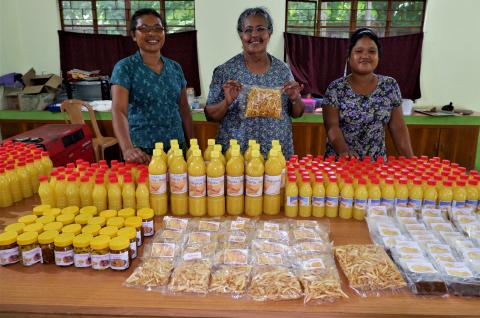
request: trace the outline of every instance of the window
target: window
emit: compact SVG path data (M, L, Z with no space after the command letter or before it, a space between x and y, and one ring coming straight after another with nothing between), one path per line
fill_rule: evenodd
M131 16L137 9L144 8L151 8L156 9L165 18L167 26L167 32L172 33L186 31L195 29L195 0L158 0L154 1L142 0L70 0L66 1L58 0L62 26L62 30L84 33L115 34L127 35L129 32L129 23Z
M347 1L329 0L331 1L313 0L287 0L286 9L286 32L309 35L328 37L339 37L348 38L350 33L361 27L368 27L372 29L381 37L387 36L402 35L421 32L423 27L426 4L426 0L407 1L393 0L381 0L361 1L355 0Z

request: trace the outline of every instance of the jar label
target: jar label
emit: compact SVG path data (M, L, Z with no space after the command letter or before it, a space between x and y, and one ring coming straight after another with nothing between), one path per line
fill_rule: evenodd
M281 182L281 175L273 176L266 174L265 173L264 180L264 194L271 195L275 195L280 194Z
M31 249L32 250L22 252L22 255L23 265L28 266L30 266L40 262L43 263L42 253L40 247L35 247L37 248Z
M74 263L75 267L83 268L86 267L90 267L91 265L91 255L88 253L83 253L79 254L74 254Z
M128 268L129 268L129 254L128 250L126 251L118 254L114 253L110 253L110 268L114 270L124 270Z
M137 249L136 240L132 242L130 242L130 246L131 254L132 252L131 258L134 259L137 257Z
M142 244L142 238L141 231L142 230L138 229L136 231L136 236L137 246L141 246Z
M244 176L228 176L227 174L227 195L230 196L239 196L244 194Z
M94 254L91 255L91 260L92 268L97 270L101 270L108 269L110 266L110 254L108 253L100 255Z
M187 178L187 173L183 173L177 174L171 173L170 176L170 189L172 194L182 194L187 192L188 185Z
M167 176L166 174L156 175L150 174L149 177L149 188L150 194L161 194L166 193L167 187Z
M142 221L142 225L144 233L144 236L149 237L154 235L154 224L153 220L149 220L147 221Z
M263 184L263 177L255 177L246 175L246 195L252 197L258 197L262 196Z
M61 266L69 266L73 264L74 264L74 252L72 248L71 250L65 251L56 251L55 249L55 261L56 265Z
M17 263L19 260L19 250L18 246L13 248L4 250L0 250L0 265L5 265Z
M207 188L208 196L210 197L223 196L224 194L224 185L225 179L222 175L222 177L207 177Z
M189 179L189 196L194 198L199 197L205 197L206 195L206 176L204 175L202 176L189 176L188 181Z

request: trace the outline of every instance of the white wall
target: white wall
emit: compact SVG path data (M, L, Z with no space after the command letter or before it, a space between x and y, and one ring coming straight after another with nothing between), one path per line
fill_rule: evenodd
M480 111L480 80L476 77L480 72L480 42L476 30L480 30L480 20L476 14L480 8L480 0L428 0L425 23L421 78L422 99L417 101L417 105L440 106L452 101L456 105L470 108ZM58 41L57 31L60 27L57 0L0 0L0 75L9 72L25 72L32 66L39 72L50 72L59 73L60 69ZM213 69L241 51L241 44L236 31L236 22L240 13L247 7L264 6L268 8L274 19L274 31L269 46L269 52L278 58L283 59L283 37L285 13L285 0L196 0L196 24L198 32L198 50L203 100L207 95Z

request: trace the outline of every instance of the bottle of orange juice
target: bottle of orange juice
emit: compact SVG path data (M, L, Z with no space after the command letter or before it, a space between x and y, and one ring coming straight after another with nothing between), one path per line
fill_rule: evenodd
M187 167L188 167L193 159L193 153L195 150L199 150L200 152L200 156L202 156L202 161L203 159L202 153L199 146L198 145L194 145L190 147L191 152L189 156L187 158Z
M211 154L211 153L214 149L215 141L215 139L208 139L207 142L207 147L204 152L204 158L205 164L208 168L208 164L210 160Z
M312 194L312 190L310 180L310 175L306 174L302 176L302 182L299 188L299 204L298 215L301 217L310 217L312 214L312 206L311 202Z
M66 194L65 175L61 174L60 174L56 176L55 193L55 197L56 207L62 209L68 206L67 198Z
M477 209L479 194L477 189L478 185L478 181L474 180L475 179L470 179L466 188L467 196L465 207L470 208L475 212Z
M82 207L86 206L90 206L93 204L92 201L92 192L93 188L91 183L90 181L90 177L86 176L82 176L80 179L81 182L79 190L80 200L80 206Z
M244 209L244 164L242 156L240 154L240 149L239 145L232 145L229 150L231 150L230 159L227 163L226 167L227 181L227 187L226 210L227 214L232 215L239 215L243 213Z
M397 206L404 207L408 206L408 200L409 194L408 185L408 180L404 178L400 178L398 182L399 183L397 189L396 187L395 196L395 205Z
M466 185L465 181L461 180L457 181L456 180L456 185L453 189L453 196L452 207L465 207L465 205L467 197L467 192L465 186Z
M249 139L248 142L248 147L244 154L244 157L245 165L247 165L251 158L251 154L253 149L253 145L257 144L256 143L256 141L252 139Z
M107 191L104 184L104 181L103 176L102 178L98 178L95 180L95 184L93 188L92 195L92 200L93 206L95 206L99 212L103 211L107 209ZM58 196L57 199L57 207L61 207L58 204ZM57 189L59 186L59 184L57 180Z
M41 158L41 154L36 154L33 156L34 160L34 167L35 167L37 171L39 176L43 175L46 176L47 176L46 171L42 163Z
M173 215L184 215L188 214L188 188L187 169L187 165L183 157L182 151L180 149L176 149L174 155L174 156L169 167L170 195L171 211Z
M436 188L436 181L434 180L428 180L427 183L424 193L423 207L425 208L429 208L434 209L437 207L437 203L438 195Z
M122 206L125 210L125 208L129 208L136 209L135 186L133 182L132 177L130 174L126 174L125 176L124 174L124 184L122 188Z
M291 175L288 179L285 190L285 205L284 203L285 215L287 217L291 217L293 218L298 216L298 189L295 175Z
M37 193L38 191L39 183L38 179L39 175L39 171L37 169L34 165L34 161L32 157L26 159L26 165L25 167L27 171L30 176L30 182L32 187L33 193Z
M281 146L278 141L279 140L272 140L272 148L277 150L279 155L279 159L281 163L282 167L281 180L281 187L280 191L281 205L283 207L285 191L286 175L286 160L282 152L282 150Z
M352 218L353 210L353 204L354 190L352 185L353 181L349 178L344 179L344 185L341 191L341 195L339 211L339 216L344 219L348 219Z
M161 150L160 151L160 157L164 160L162 161L167 162L168 158L166 153L164 151L164 144L161 142L156 142L155 145L155 149Z
M113 176L109 178L109 184L107 192L108 202L108 207L110 210L114 210L118 211L122 209L122 191L118 183L118 181L117 177Z
M198 147L198 140L195 138L191 138L190 141L190 147L187 151L186 157L188 161L188 159L192 154L193 150L197 147L196 146Z
M421 210L423 203L423 195L422 184L421 180L417 178L413 180L413 184L411 189L409 192L409 196L408 205L416 210L417 212Z
M79 188L77 184L77 179L75 175L69 175L67 179L66 187L65 192L67 199L67 205L70 206L75 206L79 207L81 202L80 201L80 195Z
M381 191L379 185L379 180L375 178L371 178L373 179L370 179L370 186L368 189L369 193L369 197L368 206L379 206L381 203Z
M234 147L232 146L237 145L238 145L238 143L236 139L230 139L229 145L230 145L226 152L225 157L227 164L231 157L231 153Z
M10 190L10 186L8 178L5 173L4 167L0 167L0 207L7 207L12 205L13 204L13 200L12 195ZM48 184L48 180L47 183L47 187L49 187ZM42 204L48 204L43 202L42 202ZM42 198L42 194L41 196L41 200ZM45 200L45 198L42 199Z
M394 180L391 178L386 177L384 180L384 185L382 191L381 205L386 207L389 214L392 215L395 204L395 194L396 196L394 185Z
M443 185L438 194L439 206L439 208L443 213L444 214L448 213L449 210L452 206L453 195L452 182L448 180L443 180Z
M162 158L160 149L154 149L152 159L148 167L149 177L149 182L150 204L154 211L155 215L165 215L168 211L167 184L167 166ZM138 209L150 206L144 206L143 201L139 202L139 197L138 199L139 192L137 187L136 195L137 201L137 209ZM143 190L141 187L140 192ZM139 206L141 203L142 207ZM144 193L139 193L141 195Z
M224 193L225 173L225 168L219 156L219 151L213 150L210 154L210 160L207 166L207 212L209 216L221 216L225 214L225 197Z
M48 182L48 177L46 176L40 176L39 179L40 183L39 190L39 195L41 199L42 205L50 205L50 207L55 207L55 196Z
M258 150L251 150L251 160L247 164L246 168L245 207L245 214L252 217L261 215L263 207L263 199L262 195L263 185L264 167L263 163L260 158L260 154Z
M150 199L151 201L153 195L149 195L149 187L147 187L146 182L146 177L144 176L140 176L137 180L138 185L137 186L135 194L137 209L138 210L144 208L150 208ZM156 204L159 211L158 206L161 206L160 202L162 203L167 201L167 199L160 196L157 196L153 202L155 204Z
M28 198L33 196L33 191L30 179L30 176L28 172L25 167L25 165L26 165L24 161L19 161L17 167L17 172L19 180L23 198Z
M325 188L323 182L323 177L321 173L320 173L315 176L315 183L312 190L312 215L315 217L324 217L325 215Z
M45 175L49 176L51 171L53 168L53 164L49 156L48 152L44 151L41 155L42 155L41 161L44 168L44 171Z
M9 182L10 190L12 196L13 202L18 202L22 200L23 198L22 191L20 186L20 182L17 173L15 172L14 165L9 163L6 167L6 176Z
M192 150L190 163L188 165L189 199L188 197L189 207L189 211L190 215L195 216L202 216L206 215L207 211L206 192L206 169L204 161L201 155L201 151L197 148Z
M366 214L368 199L368 190L366 186L367 182L364 178L360 178L359 180L358 178L358 185L356 189L355 190L354 199L353 214L353 218L360 221L364 220Z
M276 215L280 213L280 203L281 199L280 195L281 183L282 164L279 158L278 151L275 149L271 149L269 153L268 159L265 164L264 187L263 208L263 212L268 215ZM311 209L311 203L310 205L310 211Z
M326 196L325 203L326 209L325 209L327 218L328 217L337 217L338 215L339 188L337 182L337 178L333 176L329 177L329 182L326 191Z

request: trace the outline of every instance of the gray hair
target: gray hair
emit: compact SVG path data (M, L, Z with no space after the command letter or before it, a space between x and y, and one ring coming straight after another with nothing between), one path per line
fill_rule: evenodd
M238 19L237 26L237 31L240 35L243 31L243 27L246 19L251 16L259 16L265 19L266 23L267 23L267 27L269 34L272 34L273 30L273 21L271 16L268 11L265 7L256 7L252 8L249 8L244 10L241 14Z

